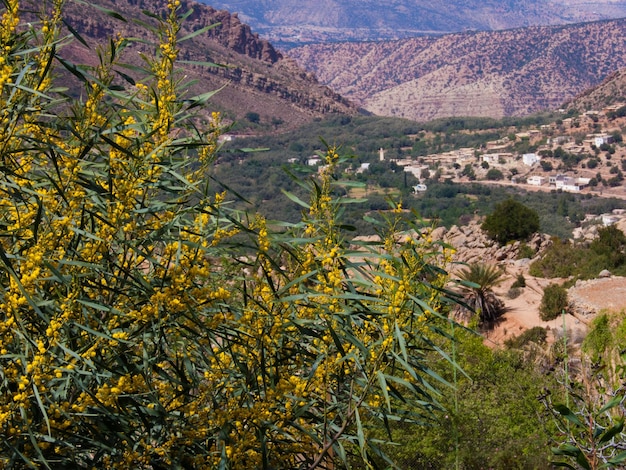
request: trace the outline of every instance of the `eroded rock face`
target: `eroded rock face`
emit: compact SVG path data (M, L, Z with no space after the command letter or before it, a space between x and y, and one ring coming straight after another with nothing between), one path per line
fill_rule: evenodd
M479 222L473 222L465 226L459 227L455 225L448 230L440 227L433 232L433 238L439 239L453 246L456 250L454 261L466 263L483 262L496 262L502 264L511 264L516 263L522 243L518 241L502 246L490 239L482 230ZM550 236L544 234L535 234L527 244L535 253L539 254L551 244Z
M572 287L568 291L569 308L575 315L579 315L585 317L594 315L603 310L608 310L617 312L626 309L626 278L622 277L613 276L587 280L580 280Z

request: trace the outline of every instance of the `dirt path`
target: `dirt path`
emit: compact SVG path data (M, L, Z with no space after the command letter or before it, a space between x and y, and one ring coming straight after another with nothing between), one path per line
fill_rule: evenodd
M503 317L503 321L492 331L485 334L486 343L493 346L501 346L506 339L519 335L524 331L536 326L540 326L553 331L563 331L563 321L562 317L549 321L540 320L539 310L544 287L552 283L562 283L564 279L549 279L535 278L528 275L527 268L511 267L507 271L508 279L494 291L502 299L509 310ZM566 327L569 332L580 338L586 336L587 326L597 312L604 310L618 312L626 309L626 278L620 277L612 277L580 282L569 290L568 294L570 301L576 303L577 311L574 315L565 316ZM510 287L518 273L522 273L526 281L526 285L521 296L511 300L507 294ZM550 341L553 335L548 335Z

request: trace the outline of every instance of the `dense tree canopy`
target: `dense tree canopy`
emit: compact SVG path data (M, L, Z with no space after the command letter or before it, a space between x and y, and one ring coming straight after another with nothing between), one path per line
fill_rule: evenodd
M539 217L535 211L512 199L509 199L497 205L492 213L487 216L481 228L493 239L502 244L506 244L510 241L527 239L540 228Z

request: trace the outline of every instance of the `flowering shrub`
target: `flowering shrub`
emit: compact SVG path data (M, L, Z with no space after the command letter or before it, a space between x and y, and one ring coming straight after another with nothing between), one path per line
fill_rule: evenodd
M171 1L159 22L156 52L146 56L146 75L120 83L114 79L117 61L129 40L113 39L96 67L76 66L59 59L84 84L83 101L58 94L52 76L62 16L62 0L34 27L20 26L18 0L7 0L1 21L0 210L0 422L0 466L10 468L329 468L333 462L382 454L363 423L415 417L436 408L436 387L444 382L424 361L424 352L435 347L432 338L440 334L436 324L445 303L445 252L418 231L400 243L403 213L399 205L389 212L381 243L361 244L347 238L340 228L339 215L347 201L334 196L334 170L340 156L329 148L325 170L309 184L312 195L300 223L275 232L263 218L230 211L222 193L214 191L206 175L217 152L221 123L217 113L206 130L195 127L192 112L204 104L204 96L181 99L175 67L180 2Z

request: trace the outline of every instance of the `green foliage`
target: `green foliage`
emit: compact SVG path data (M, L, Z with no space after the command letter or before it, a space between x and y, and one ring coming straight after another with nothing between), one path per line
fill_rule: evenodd
M245 117L248 121L252 123L257 124L260 122L260 117L259 113L253 112L247 112L245 116Z
M552 283L544 288L540 308L540 318L544 321L552 320L558 317L561 313L567 309L568 301L567 291L562 285Z
M502 301L494 294L492 289L502 281L503 277L503 273L497 266L478 263L473 263L459 271L460 286L464 305L458 306L463 310L468 310L472 313L478 315L478 322L480 326L487 328L493 327L498 319L505 311L505 307Z
M508 199L495 207L493 212L487 216L481 228L493 239L502 244L506 244L510 241L528 239L531 235L539 230L539 216L535 211L512 199Z
M598 236L589 246L579 245L558 239L553 239L553 244L544 254L541 258L530 265L530 274L537 277L553 278L558 277L573 277L581 279L595 278L603 269L610 269L614 274L623 275L626 271L626 238L620 230L613 226L609 226L598 229Z
M607 263L607 269L620 267L626 264L626 235L619 229L613 225L609 226L598 229L598 236L590 245L591 251L604 258Z
M520 246L518 254L517 259L529 259L534 257L535 255L535 251L528 244L524 243L523 242Z
M509 348L514 349L520 349L529 343L533 343L538 345L542 345L546 343L547 337L547 332L545 328L539 326L535 326L525 331L518 336L510 338L505 341L505 345Z
M513 288L521 288L526 287L526 281L524 275L520 272L516 277L516 279L511 286Z
M428 427L400 423L392 425L392 437L396 445L387 447L389 453L394 456L400 468L447 470L456 468L471 469L491 468L504 470L519 469L549 469L549 446L552 423L544 421L544 412L537 398L542 392L544 387L553 387L552 378L546 376L535 368L533 364L524 362L516 351L493 350L484 345L481 337L456 329L456 352L460 365L468 375L458 375L454 388L444 390L440 400L447 410L436 414ZM449 381L455 381L451 368L441 361L437 361L436 370Z
M612 335L609 323L609 316L605 313L603 313L594 318L591 325L590 330L585 339L582 346L584 351L596 362L605 354L611 345L612 341Z
M486 175L487 180L492 180L496 181L498 180L502 180L504 177L503 173L499 169L491 168L493 169L489 169Z
M471 181L475 180L476 179L476 175L473 168L471 164L466 164L463 169L461 173L462 176L466 176Z

